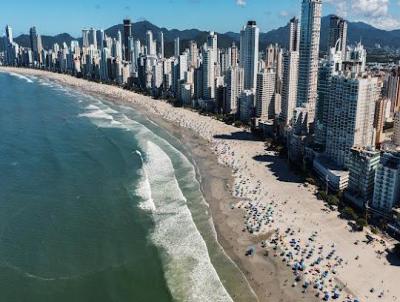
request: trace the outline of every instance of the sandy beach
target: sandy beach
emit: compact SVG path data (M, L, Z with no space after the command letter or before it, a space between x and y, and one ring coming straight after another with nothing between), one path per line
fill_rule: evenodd
M115 87L95 83L65 75L27 69L0 68L4 70L29 76L40 76L91 94L99 94L113 100L139 108L162 126L182 140L191 152L199 170L203 192L210 207L218 239L227 254L240 268L260 301L321 301L326 294L330 298L338 296L337 301L397 301L400 297L400 265L385 252L394 243L387 239L372 235L376 240L367 245L366 237L368 231L353 233L346 221L338 218L338 212L329 211L315 196L316 188L304 185L298 177L290 171L285 160L266 150L264 142L256 140L250 133L187 109L174 107L167 103ZM243 297L232 297L238 301L244 301Z

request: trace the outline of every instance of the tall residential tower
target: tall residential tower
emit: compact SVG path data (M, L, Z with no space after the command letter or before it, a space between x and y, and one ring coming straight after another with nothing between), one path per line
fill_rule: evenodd
M299 74L297 100L297 107L304 107L307 111L307 124L313 124L315 117L317 94L318 74L319 54L320 34L321 22L322 0L303 0L302 5L300 35L299 60Z
M256 88L257 75L258 69L259 38L259 29L257 26L255 21L248 21L247 25L241 30L240 37L240 67L244 69L244 89L248 90Z

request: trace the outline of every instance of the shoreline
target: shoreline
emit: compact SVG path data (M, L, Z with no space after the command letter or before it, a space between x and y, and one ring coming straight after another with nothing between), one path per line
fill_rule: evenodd
M384 292L384 296L378 301L396 301L400 294L396 281L400 276L400 271L383 256L376 253L384 248L378 243L368 247L362 243L366 233L350 233L345 221L340 220L335 212L326 212L324 206L314 195L315 188L306 187L291 173L283 160L265 151L263 142L251 140L251 134L195 112L181 108L175 108L164 102L116 87L103 85L66 75L37 70L14 68L0 68L2 70L28 75L41 76L54 80L61 84L80 89L87 93L96 94L116 100L116 103L132 106L146 112L170 132L182 137L182 142L188 145L201 177L201 185L204 196L209 205L218 241L226 253L241 270L261 301L321 301L314 297L315 292L311 290L304 295L301 291L301 283L293 288L294 277L287 263L293 264L295 251L292 247L291 240L295 240L301 249L310 253L315 250L311 246L324 247L326 251L334 250L334 256L327 259L320 268L329 267L329 281L325 286L329 288L342 284L347 285L338 301L344 301L343 296L349 294L363 301L377 301L379 292ZM253 212L267 216L265 223L256 235L243 232L244 222L252 228L258 225L257 219L250 217ZM269 253L268 257L264 256L265 250L260 247L259 242L268 238L269 233L275 238L276 244L268 242L267 249ZM253 257L247 257L243 254L249 246L256 246L256 251ZM280 250L291 253L291 257L277 254ZM310 270L305 278L314 276L315 271ZM273 208L272 213L266 213L266 207ZM361 241L360 245L354 246L354 241ZM376 290L375 294L369 292L372 287ZM232 202L236 200L235 207L231 208ZM390 246L390 242L385 242L385 246ZM203 138L196 141L196 136ZM230 190L225 189L230 183Z

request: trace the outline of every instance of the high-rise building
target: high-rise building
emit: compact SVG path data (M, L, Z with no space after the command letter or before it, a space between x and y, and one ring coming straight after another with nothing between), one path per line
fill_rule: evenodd
M259 29L257 26L255 21L248 21L247 25L241 30L240 37L240 66L244 71L244 89L248 90L256 88L256 84L258 68L259 44Z
M271 44L267 47L266 52L266 61L265 59L266 68L272 68L276 69L278 67L279 61L279 56L281 52L281 49L278 44Z
M159 46L158 44L159 56L162 60L163 59L165 55L164 52L164 35L162 31L160 31L158 36L158 40Z
M89 41L89 29L82 29L82 45L84 48L88 48L90 44Z
M176 37L174 41L174 55L175 57L179 57L180 53L180 41L179 37Z
M243 84L244 86L243 78L244 76L243 69L237 66L233 66L228 69L226 76L226 95L224 107L224 113L228 114L232 114L237 113L238 107L238 99L243 90Z
M191 67L197 68L198 66L198 50L197 43L194 41L190 41L189 46L189 62Z
M348 161L349 177L348 189L345 196L354 204L360 208L364 208L367 202L373 201L372 200L374 189L375 174L380 160L380 152L371 149L355 147L350 150L350 152Z
M263 120L270 120L275 118L275 83L276 76L275 72L273 68L269 68L262 71L257 74L256 102L256 117L260 118Z
M317 97L318 70L320 35L321 22L322 0L303 0L302 4L300 34L299 59L299 75L298 82L297 105L299 107L305 107L307 110L307 123L312 124L315 118L315 114Z
M247 123L249 122L254 115L255 101L255 97L254 90L243 90L239 97L239 116L241 121Z
M374 131L373 126L375 103L379 97L378 88L378 82L377 78L367 77L359 77L353 74L352 76L338 75L332 77L330 83L329 94L328 119L326 123L327 132L326 143L326 154L340 167L345 167L352 147L356 146L363 147L374 147Z
M6 32L6 37L9 44L12 44L14 42L13 39L13 32L11 26L7 25L6 26L5 30Z
M336 49L342 53L342 58L344 59L346 54L347 40L347 23L343 18L333 15L330 18L329 34L327 48L328 53L332 47Z
M400 67L395 67L397 68L392 69L387 80L387 95L391 102L391 111L392 115L395 112L400 111Z
M235 43L236 42L233 42L231 48L230 47L231 53L231 65L232 67L236 67L238 63L238 49Z
M219 60L220 74L224 77L226 73L231 66L231 50L229 49L221 49L220 53L219 54Z
M207 38L207 46L209 50L210 48L213 54L213 59L214 63L218 63L219 62L218 53L218 41L217 34L214 32L210 32Z
M393 142L396 146L400 146L400 112L396 112L394 116L394 127Z
M156 49L155 44L153 38L153 34L150 30L146 32L146 43L148 55L152 56L156 56Z
M343 63L343 71L347 72L356 73L362 73L366 71L366 62L367 54L366 50L363 45L359 41L356 46L352 47L348 47L346 53L346 57Z
M129 45L129 40L132 36L132 24L130 19L125 19L123 20L124 34L124 42L123 40L124 48L124 60L129 61L131 61Z
M382 155L381 159L376 172L374 193L372 205L375 208L384 212L391 213L392 208L399 205L400 197L400 153L391 153L387 152Z
M385 115L384 117L386 107L387 105L388 99L381 97L380 97L375 106L374 124L375 132L376 130L376 135L375 142L376 146L380 146L380 145L383 141L383 134L385 119Z
M342 55L341 51L337 51L335 48L331 48L329 52L329 56L321 61L318 73L318 99L316 107L316 111L315 134L314 142L318 144L323 147L325 147L327 135L327 126L329 115L329 106L330 90L331 80L332 76L340 74L342 71Z
M105 35L104 30L98 30L97 33L97 37L98 47L101 51L105 46Z
M296 106L297 98L298 67L299 59L299 23L298 19L294 18L290 20L289 25L289 46L288 50L284 53L283 58L282 92L281 111L280 115L283 122L284 126L288 126L292 119L294 110Z
M94 48L97 49L97 33L96 29L92 28L90 28L89 31L89 46L92 45L93 45Z
M31 29L30 27L30 41L31 47L33 54L33 60L38 63L40 64L41 62L41 53L43 48L42 46L42 42L40 34L39 36L36 30L36 27L32 27Z
M215 70L214 72L215 65L213 53L212 49L207 48L203 50L203 60L202 65L203 75L202 79L203 85L203 98L206 100L214 99L215 95Z

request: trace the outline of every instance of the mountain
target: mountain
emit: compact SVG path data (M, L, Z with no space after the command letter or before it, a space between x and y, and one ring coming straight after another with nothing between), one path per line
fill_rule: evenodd
M145 39L146 31L152 30L155 40L161 30L164 34L164 38L166 55L172 55L173 49L173 42L176 37L180 38L181 51L187 47L190 40L195 40L200 45L206 42L208 32L195 29L182 30L161 28L147 21L141 21L133 24L133 35L144 43ZM390 31L378 29L368 24L361 22L348 22L348 44L354 44L361 40L365 47L370 49L375 47L376 44L393 48L400 48L400 30L394 30ZM264 49L269 43L277 43L285 47L287 46L288 28L289 27L285 26L260 34L260 49ZM66 33L53 36L42 36L44 48L49 48L55 43L62 45L63 41L69 44L74 38ZM218 33L218 43L219 47L224 48L230 46L234 41L239 45L240 37L239 33L231 32L225 33ZM321 21L321 50L326 50L329 27L329 20L330 16L324 16ZM123 25L119 24L106 29L105 33L113 38L117 37L118 30L123 32ZM21 35L14 40L22 46L28 47L30 44L28 35Z
M64 42L70 45L71 41L76 39L67 33L62 33L64 34L59 34L55 36L49 36L43 35L42 38L42 43L44 48L47 49L52 48L53 44L57 43L61 46ZM16 43L20 45L25 47L29 47L30 45L30 39L29 35L25 34L23 34L14 39Z

